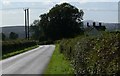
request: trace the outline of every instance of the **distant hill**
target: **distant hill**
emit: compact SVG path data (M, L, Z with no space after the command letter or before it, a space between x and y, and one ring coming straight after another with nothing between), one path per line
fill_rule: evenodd
M25 38L25 27L23 26L7 26L7 27L0 27L0 30L2 28L2 32L8 37L9 37L10 32L14 32L18 34L19 36L19 38Z
M2 28L2 32L8 37L9 37L10 32L14 32L18 34L19 36L19 38L25 38L25 27L23 26L8 26L6 27L0 27L1 30ZM101 22L104 27L105 25L107 29L105 30L109 31L113 31L120 30L120 24L116 23L105 23ZM88 27L87 26L87 22L91 25L89 26L93 26L93 22L96 22L96 26L99 26L99 22L90 20L85 20L84 22L83 20L84 28ZM31 36L31 31L30 34ZM0 32L1 32L1 31L0 30Z
M120 30L120 24L118 23L103 23L105 24L102 24L106 26L108 31L116 31Z

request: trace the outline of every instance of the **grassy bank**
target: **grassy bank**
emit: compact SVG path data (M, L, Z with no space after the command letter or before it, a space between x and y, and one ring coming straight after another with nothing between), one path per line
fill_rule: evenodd
M66 59L64 55L59 52L59 45L56 45L56 47L51 59L49 64L47 68L48 69L46 69L44 74L74 74L74 73L69 61L67 60Z
M5 59L16 55L27 51L38 47L38 45L34 45L36 46L27 47L29 48L24 48L23 50L19 50L6 54L2 56L2 59Z

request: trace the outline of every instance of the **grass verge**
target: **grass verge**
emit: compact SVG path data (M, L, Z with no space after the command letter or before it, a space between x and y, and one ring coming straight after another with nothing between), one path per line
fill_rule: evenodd
M31 50L38 47L38 45L34 45L36 46L29 47L22 50L20 50L10 53L3 55L2 60L8 58L19 54L25 52L29 50Z
M47 68L44 73L45 75L46 76L48 74L66 74L71 75L69 74L74 74L74 72L72 66L71 66L69 61L66 59L64 55L59 52L59 45L57 44L54 52L50 61L50 63L49 63Z

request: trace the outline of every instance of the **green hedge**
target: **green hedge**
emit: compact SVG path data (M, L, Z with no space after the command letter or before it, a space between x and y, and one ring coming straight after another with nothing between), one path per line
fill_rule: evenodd
M14 41L2 41L2 56L6 54L20 50L24 49L25 48L30 47L36 45L36 42L35 41L23 40L17 40L19 41L16 40Z
M54 44L54 41L50 40L46 41L43 41L37 43L40 45L47 45Z
M102 36L99 37L81 36L71 39L65 39L61 41L60 46L61 51L59 51L69 58L70 59L72 64L74 67L76 74L89 74L87 75L92 74L93 75L100 74L104 75L108 74L106 75L111 75L120 73L120 33L118 32L116 33L103 33Z

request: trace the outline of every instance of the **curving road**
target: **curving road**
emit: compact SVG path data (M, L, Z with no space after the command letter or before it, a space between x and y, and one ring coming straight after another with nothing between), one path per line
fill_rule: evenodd
M2 74L42 74L47 65L48 64L53 52L55 48L55 46L53 45L43 45L45 46L40 46L37 48L24 53L20 54L4 60L0 61L0 64L2 64L2 69L0 71ZM0 67L1 69L1 65Z

